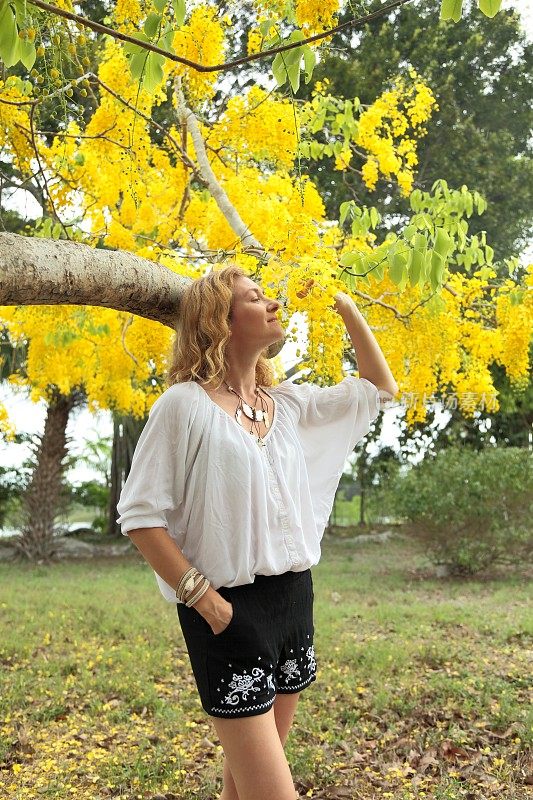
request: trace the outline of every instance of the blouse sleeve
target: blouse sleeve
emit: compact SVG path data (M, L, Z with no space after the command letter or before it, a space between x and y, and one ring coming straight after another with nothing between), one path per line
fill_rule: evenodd
M368 434L372 423L377 417L384 402L393 396L379 389L367 379L348 375L339 383L330 387L320 387L312 383L294 384L286 380L277 387L294 411L298 436L303 452L307 468L310 490L317 521L326 526L346 459L358 442Z
M347 375L340 383L329 387L320 387L315 384L307 382L296 384L286 381L278 385L277 389L282 392L297 410L300 431L310 434L307 438L315 439L323 447L325 437L333 439L334 445L346 445L347 452L351 451L360 440L369 432L371 424L377 417L383 404L393 396L379 389L367 379Z
M183 501L185 484L188 424L187 416L177 412L175 392L171 391L172 387L158 398L150 409L149 416L137 443L133 457L130 471L124 484L117 507L120 516L116 521L120 524L122 534L127 535L128 531L139 528L160 527L168 528L167 512L178 508Z

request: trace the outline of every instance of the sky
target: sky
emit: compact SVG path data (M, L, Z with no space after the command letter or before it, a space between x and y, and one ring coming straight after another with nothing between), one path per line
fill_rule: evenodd
M15 393L7 385L0 385L0 399L5 405L12 421L18 432L42 433L45 417L45 402L33 403L19 393ZM72 439L70 451L73 455L82 453L86 439L93 439L97 436L111 436L112 432L111 416L109 412L90 413L85 409L72 412L66 434ZM401 414L401 409L389 408L382 412L382 433L377 447L388 445L396 448L398 429L398 419ZM22 445L0 443L0 466L20 466L29 453L28 448ZM527 32L529 41L533 38L533 0L503 0L502 8L518 8L522 16L524 27ZM35 201L28 193L20 192L5 203L6 207L16 208L19 212L31 219L41 213ZM294 320L298 325L300 334L298 342L288 342L281 351L281 359L284 367L287 371L297 361L295 352L298 347L303 348L305 328L300 315L295 315ZM94 472L79 463L69 473L69 481L76 483L94 477ZM440 425L444 425L448 415L444 411L439 418Z

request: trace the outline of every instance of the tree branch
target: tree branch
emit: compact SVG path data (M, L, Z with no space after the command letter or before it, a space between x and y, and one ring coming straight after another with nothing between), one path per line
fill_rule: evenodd
M203 65L162 49L156 46L115 30L109 27L85 18L79 15L54 6L41 0L31 0L31 4L43 10L76 22L99 33L106 34L116 39L135 44L144 49L160 54L173 61L188 66L196 71L205 73L212 72L227 71L237 66L314 42L330 36L353 25L360 26L382 16L412 0L395 0L382 8L374 12L359 18L349 20L323 32L303 39L299 41L277 47L221 64L209 66Z
M259 258L266 259L271 258L261 243L255 238L234 207L229 198L217 179L210 165L203 140L196 117L191 109L187 108L181 87L181 80L179 76L175 78L175 91L177 102L177 112L180 122L186 126L192 138L200 171L206 185L223 215L232 229L246 248L247 252Z

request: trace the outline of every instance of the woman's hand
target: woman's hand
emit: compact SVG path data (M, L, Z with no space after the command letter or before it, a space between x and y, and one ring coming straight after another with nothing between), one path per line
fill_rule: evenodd
M335 301L334 308L340 314L347 306L354 305L354 302L350 296L344 292L340 291L335 296ZM300 299L304 299L307 295L315 283L315 280L311 278L305 283L304 289L296 293ZM317 284L320 289L324 288Z
M219 593L210 586L208 591L192 606L203 616L211 627L214 634L221 633L230 623L233 616L233 605L230 603Z
M224 602L224 606L219 610L218 615L214 620L209 623L214 634L222 633L230 623L233 617L234 610L232 604L222 598Z

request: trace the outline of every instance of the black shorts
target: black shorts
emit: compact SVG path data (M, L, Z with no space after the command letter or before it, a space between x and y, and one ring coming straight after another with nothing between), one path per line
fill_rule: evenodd
M227 627L220 634L214 634L209 624L195 608L177 602L177 612L203 708L210 716L235 718L264 714L272 707L276 693L296 693L316 680L316 665L313 642L313 602L314 596L311 569L299 572L289 572L270 576L256 575L253 583L234 587L221 587L217 590L233 607L233 615Z

